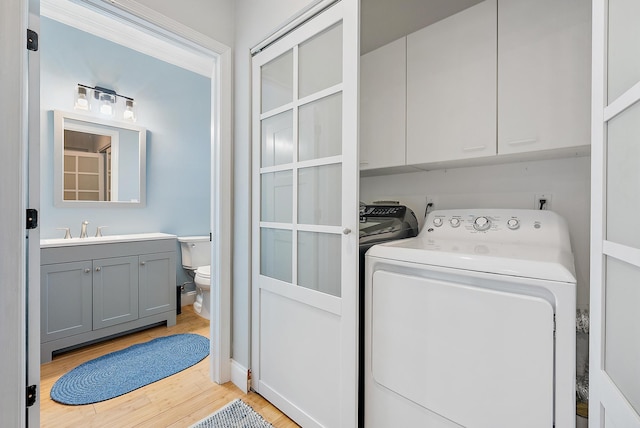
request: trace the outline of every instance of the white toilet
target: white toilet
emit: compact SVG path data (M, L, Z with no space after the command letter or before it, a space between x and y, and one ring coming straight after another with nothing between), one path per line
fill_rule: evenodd
M177 238L181 245L182 265L185 270L193 277L197 292L195 301L193 305L195 312L202 317L206 319L210 319L210 267L211 245L209 236L187 236Z

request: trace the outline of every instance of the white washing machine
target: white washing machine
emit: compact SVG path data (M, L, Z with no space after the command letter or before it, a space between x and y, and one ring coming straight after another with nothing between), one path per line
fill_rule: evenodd
M567 223L552 211L488 209L436 210L429 214L418 237L374 246L366 253L365 318L365 427L422 427L561 428L575 427L575 323L576 279Z

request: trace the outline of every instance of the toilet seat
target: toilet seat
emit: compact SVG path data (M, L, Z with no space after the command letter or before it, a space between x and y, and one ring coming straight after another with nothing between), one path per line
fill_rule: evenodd
M196 269L195 274L195 279L196 285L202 288L210 288L210 278L211 274L210 269L210 265L202 266Z

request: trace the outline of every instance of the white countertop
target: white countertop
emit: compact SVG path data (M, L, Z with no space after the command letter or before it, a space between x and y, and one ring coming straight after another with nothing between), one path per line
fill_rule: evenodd
M75 238L66 239L62 238L46 239L40 239L40 248L63 247L81 245L88 245L125 242L151 240L168 239L177 238L177 236L175 235L163 233L142 233L138 234L110 235L99 237Z

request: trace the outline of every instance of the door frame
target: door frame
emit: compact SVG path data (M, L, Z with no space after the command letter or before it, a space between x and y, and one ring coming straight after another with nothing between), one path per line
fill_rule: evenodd
M211 79L211 207L212 255L211 262L214 290L211 294L211 306L215 315L210 319L210 379L221 384L231 380L231 283L232 178L232 53L230 47L198 32L132 0L120 0L116 3L105 0L80 0L81 3L102 15L99 21L86 22L76 11L69 13L56 0L42 0L43 5L54 9L63 16L67 24L138 51L143 44L138 40L124 37L114 40L120 34L112 28L116 24L133 27L145 33L152 39L162 40L159 35L174 42L178 50L189 51L190 55L176 58L179 66L201 74L204 68ZM145 53L151 55L155 52L162 54L163 49L154 49L154 41L149 39L151 49ZM168 58L158 58L168 62ZM101 26L104 21L107 25ZM142 47L149 49L148 45Z

